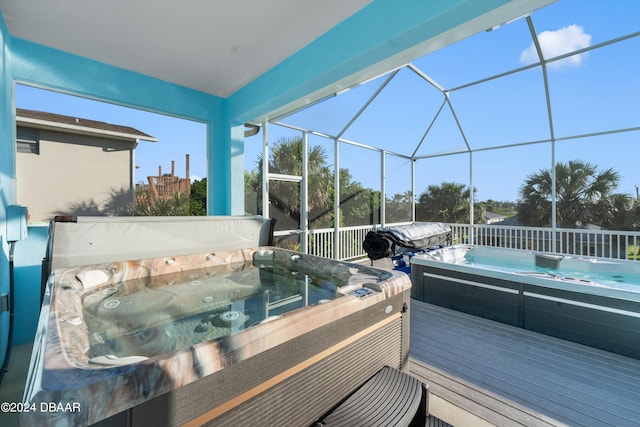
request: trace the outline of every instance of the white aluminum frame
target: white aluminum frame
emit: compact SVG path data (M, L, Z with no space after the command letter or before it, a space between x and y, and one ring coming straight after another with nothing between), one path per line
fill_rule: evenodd
M449 89L445 88L414 64L409 63L388 71L388 75L374 92L336 135L330 135L320 131L308 129L286 123L282 120L300 110L293 111L269 122L273 124L302 132L304 145L303 177L295 177L301 184L301 206L308 207L308 164L307 136L310 134L334 141L334 220L333 241L334 249L333 258L344 259L341 255L339 212L340 189L339 185L340 161L339 157L341 143L348 144L375 151L380 152L381 188L381 226L385 227L386 175L386 156L391 155L411 160L411 191L413 195L411 222L415 221L415 186L416 160L466 153L469 155L469 188L473 189L473 154L477 152L546 143L550 143L550 160L552 175L552 221L550 231L554 232L558 230L556 219L556 142L558 141L620 133L640 131L640 126L557 138L554 129L551 99L547 71L547 64L633 38L640 36L640 31L635 32L588 47L547 59L544 58L531 16L529 14L524 16L538 56L539 62L514 69ZM550 138L546 139L478 148L472 148L459 121L449 97L450 93L506 76L537 67L541 67L544 85ZM411 71L442 93L443 102L410 155L394 152L343 138L344 133L349 129L404 67ZM417 153L446 104L450 109L459 132L466 148L419 156ZM267 168L263 176L263 215L268 215L268 179L294 179L294 177L286 177L268 173L268 123L263 124L263 167ZM291 230L291 233L300 233L302 249L306 253L309 236L307 209L301 209L301 230ZM468 227L475 229L473 217L473 190L470 198L470 215ZM375 79L368 80L342 90L332 96L337 96L355 87ZM555 239L551 239L552 251L557 251ZM471 244L476 233L470 233ZM305 108L316 105L319 101Z

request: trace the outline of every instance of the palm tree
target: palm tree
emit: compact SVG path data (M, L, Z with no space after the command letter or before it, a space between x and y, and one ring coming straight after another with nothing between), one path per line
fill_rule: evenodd
M444 182L439 185L429 185L426 191L419 196L418 203L416 210L416 219L420 221L439 221L453 223L468 223L470 214L470 205L471 191L466 185L458 183L448 182ZM483 222L484 210L479 204L474 203L474 222L479 223ZM472 190L475 196L476 189Z
M348 169L340 169L340 224L347 227L352 226L375 224L380 222L380 204L381 196L380 192L369 188L365 188L359 181L354 181L352 176Z
M410 191L405 191L407 192L394 194L391 198L387 198L385 210L386 222L392 223L395 222L399 222L410 221L412 217L411 212L412 207L413 193Z
M326 151L321 146L312 146L308 154L308 181L309 219L311 223L320 219L326 212L332 212L333 178L327 159ZM301 137L288 138L282 137L275 141L271 154L269 164L269 172L286 175L302 176L302 151L303 145ZM271 206L276 212L280 211L284 221L292 219L299 222L300 212L300 192L298 183L272 180L269 187ZM262 170L263 159L259 157L257 163L258 173L250 176L251 181L250 185L256 194L261 194Z
M579 224L593 223L605 227L618 224L624 217L631 199L626 195L613 193L618 185L620 178L619 174L611 168L599 171L594 164L577 160L566 163L560 162L556 164L556 220L559 226L574 228ZM518 206L518 215L523 225L538 226L548 226L551 222L552 174L550 169L542 169L528 176L520 191L521 200Z

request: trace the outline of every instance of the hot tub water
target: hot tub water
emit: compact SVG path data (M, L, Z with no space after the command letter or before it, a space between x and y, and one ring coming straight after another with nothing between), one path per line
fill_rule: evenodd
M629 264L621 266L619 262L596 258L572 256L542 255L556 258L557 262L536 262L536 257L534 253L528 251L506 250L499 248L469 247L464 249L464 257L449 258L449 262L465 265L482 269L529 275L560 280L573 281L595 286L626 290L634 292L640 292L640 263L636 266Z
M152 279L135 279L121 282L85 295L83 299L83 315L88 327L91 346L90 357L97 357L107 354L119 357L136 356L151 357L191 346L198 343L222 338L272 318L307 305L315 305L337 297L337 287L347 285L337 279L302 273L271 264L257 266L250 262L239 262L224 266L224 271L218 271L214 268L157 276Z

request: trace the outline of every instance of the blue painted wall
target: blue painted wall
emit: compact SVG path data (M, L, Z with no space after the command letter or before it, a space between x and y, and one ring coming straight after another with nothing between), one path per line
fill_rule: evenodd
M0 14L0 295L9 293L9 263L8 258L9 250L6 240L6 206L15 202L15 196L13 140L13 129L12 87L10 76L10 37L4 21ZM0 367L4 362L8 343L9 325L9 312L0 313Z
M14 317L14 322L17 327L14 329L13 344L17 345L30 342L34 339L38 321L38 314L40 310L41 278L42 261L45 255L45 250L48 237L48 226L30 226L28 232L28 238L23 241L16 242L14 261L14 274L16 285L14 292L16 311Z

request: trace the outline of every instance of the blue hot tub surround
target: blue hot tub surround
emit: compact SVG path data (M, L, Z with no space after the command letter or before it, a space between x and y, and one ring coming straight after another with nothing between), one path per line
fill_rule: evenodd
M531 251L463 245L455 245L412 257L412 298L553 336L640 359L640 263L633 261L541 253Z

